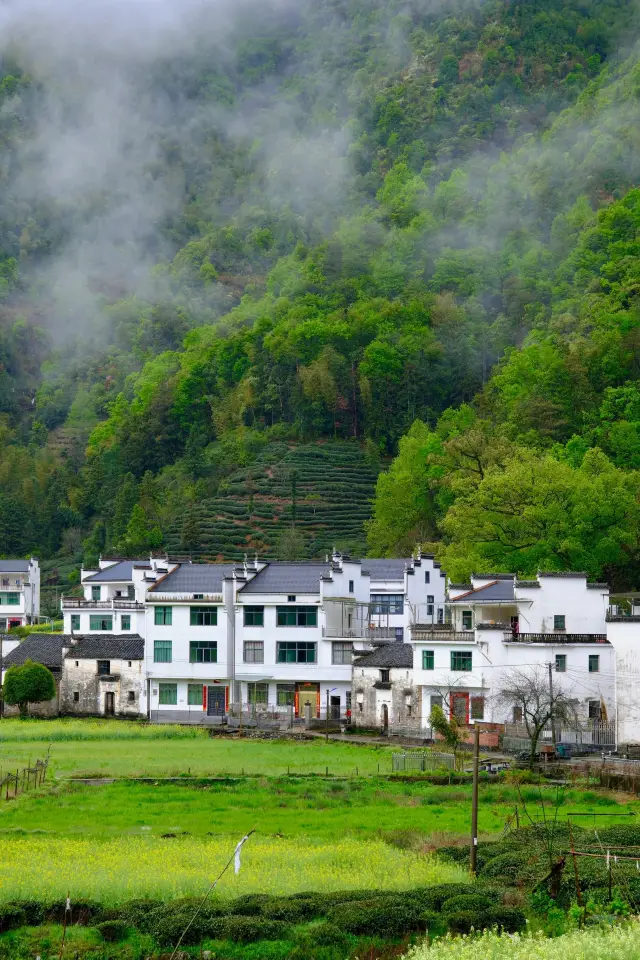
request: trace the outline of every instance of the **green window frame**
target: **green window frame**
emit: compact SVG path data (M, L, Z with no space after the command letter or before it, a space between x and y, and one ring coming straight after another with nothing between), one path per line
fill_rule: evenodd
M458 672L472 672L472 651L451 651L451 670Z
M295 684L277 684L276 691L277 700L276 701L278 707L295 707Z
M177 705L177 683L165 683L161 682L159 685L159 705Z
M565 615L554 615L554 631L565 631L566 627L566 619Z
M0 592L0 605L10 606L19 605L20 603L20 594L15 592Z
M203 707L203 684L196 684L188 683L188 694L187 699L188 705Z
M588 662L588 673L595 673L599 672L600 668L600 655L589 655Z
M247 686L248 688L248 702L252 705L262 705L266 706L268 704L269 684L265 682L249 682Z
M154 663L172 663L172 641L168 640L154 640Z
M215 606L209 606L205 607L190 607L190 625L195 626L216 626L218 622L218 608Z
M71 631L76 632L80 630L80 615L72 614L70 619L71 623Z
M121 614L121 628L123 631L127 631L131 629L131 616L127 614Z
M172 625L172 606L156 606L154 612L154 625Z
M264 627L264 606L244 606L244 626Z
M191 641L189 645L189 659L190 663L217 663L217 641L197 641Z
M567 658L566 654L555 654L555 672L562 673L566 672L567 664Z
M277 607L277 627L317 627L317 608L309 606L299 606L297 607Z
M101 587L92 585L91 590L91 601L100 601L101 597Z
M113 631L113 620L112 616L96 615L90 615L90 630L96 630Z
M435 670L434 662L434 658L435 659L433 650L422 650L422 670Z
M299 641L278 641L276 645L277 650L276 661L279 663L317 663L317 645L315 642Z

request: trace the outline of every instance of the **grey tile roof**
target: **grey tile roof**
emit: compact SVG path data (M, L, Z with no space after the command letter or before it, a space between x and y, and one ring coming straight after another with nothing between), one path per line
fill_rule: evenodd
M5 668L16 665L20 665L29 659L42 664L53 670L60 670L62 661L62 649L70 639L62 634L33 633L27 636L20 645L4 657L3 663Z
M126 560L119 560L99 571L95 574L84 579L83 583L100 582L119 582L132 580L132 572L134 565L138 568L142 565L143 569L151 565L142 561Z
M485 579L493 581L496 580L513 580L516 578L516 574L512 573L474 573L473 577L477 579Z
M559 578L587 578L587 572L562 571L560 572L546 572L538 571L538 577Z
M183 563L149 589L148 593L153 594L154 590L160 593L222 593L222 582L225 577L233 574L235 567L234 563L199 564L195 563Z
M607 583L597 582L587 582L587 589L599 589L607 591L609 590L609 586Z
M516 586L523 588L541 588L540 582L536 580L518 580Z
M92 634L90 635L65 635L66 642L64 645L70 648L64 659L111 659L140 660L144 659L144 640L139 634L124 635L102 634Z
M240 590L242 595L251 594L320 594L320 578L329 574L332 566L326 563L302 562L271 562Z
M0 572L29 572L29 560L11 559L0 560Z
M404 580L404 574L405 568L411 563L410 559L369 559L363 560L362 565L363 572L369 572L372 579L379 580Z
M502 580L476 588L450 600L451 603L488 602L514 600L514 580Z
M409 644L397 643L390 643L381 646L371 653L358 658L354 660L354 666L362 667L403 668L413 668L413 648Z

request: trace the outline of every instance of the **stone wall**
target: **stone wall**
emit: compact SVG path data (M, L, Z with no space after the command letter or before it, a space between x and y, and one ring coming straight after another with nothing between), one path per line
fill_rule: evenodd
M114 693L114 716L139 716L141 712L140 699L143 682L143 661L110 660L110 673L107 678L98 675L97 660L82 659L74 660L72 654L64 660L62 678L60 688L60 711L65 714L88 715L106 715L106 693Z
M381 673L379 668L354 667L352 683L352 726L370 728L381 727L383 723L383 705L387 706L389 725L418 723L418 692L412 682L412 670L408 668L390 668L389 672L390 680L388 685L381 683Z

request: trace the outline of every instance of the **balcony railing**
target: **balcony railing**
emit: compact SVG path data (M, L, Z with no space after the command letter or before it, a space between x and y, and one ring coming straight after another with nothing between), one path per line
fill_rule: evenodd
M330 639L360 639L375 642L375 641L396 640L396 628L389 626L366 626L361 623L357 623L350 627L346 627L327 625L323 630L323 637Z
M148 597L148 602L153 603L192 604L195 602L222 603L223 599L222 594L206 594L208 593L194 595L193 593L189 594L173 594L175 593L163 594L152 590Z
M475 637L473 630L460 631L455 629L452 624L414 624L410 626L411 640L415 642L460 642L469 643L474 641Z
M107 600L91 600L76 598L62 598L61 602L62 610L81 609L116 610L145 610L145 604L132 599L118 598L114 598Z
M600 634L587 634L556 632L544 633L515 633L511 631L505 631L503 637L505 642L524 643L538 643L551 645L562 644L604 644L608 642L606 635Z

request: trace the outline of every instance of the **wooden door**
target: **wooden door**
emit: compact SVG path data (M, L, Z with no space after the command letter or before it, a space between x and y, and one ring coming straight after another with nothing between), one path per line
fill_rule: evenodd
M105 714L111 716L115 714L115 696L114 692L105 692Z

